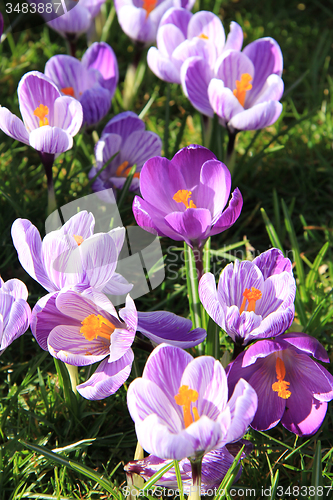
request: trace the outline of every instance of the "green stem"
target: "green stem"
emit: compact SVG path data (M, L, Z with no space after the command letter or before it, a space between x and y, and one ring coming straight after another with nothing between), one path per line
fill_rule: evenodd
M220 328L211 317L208 321L207 331L207 335L205 345L205 354L212 356L216 359L220 360L220 343L219 334Z
M198 328L201 327L201 318L200 301L198 291L198 275L194 255L192 249L184 242L184 253L186 273L187 285L190 311L193 325L194 328Z
M78 367L76 366L65 363L66 366L69 374L71 385L72 390L74 394L77 394L77 390L76 388L78 384Z
M57 210L57 206L54 188L52 168L54 161L55 155L47 153L39 152L40 157L46 173L47 180L48 198L48 202L47 215L50 215L53 211Z
M167 94L166 98L165 117L164 138L164 155L167 159L169 156L169 129L170 109L170 103L169 105L171 94L171 90L170 83L167 83Z
M192 472L192 484L188 498L188 500L200 500L201 498L201 474L202 460L202 456L199 457L201 458L191 459L190 460Z

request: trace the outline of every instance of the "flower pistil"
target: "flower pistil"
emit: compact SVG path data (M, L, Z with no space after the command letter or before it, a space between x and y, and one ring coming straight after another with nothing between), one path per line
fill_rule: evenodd
M198 420L199 416L198 411L196 407L192 407L193 417L191 411L191 403L197 401L198 397L198 392L190 388L186 385L182 385L179 389L179 393L174 396L176 404L182 406L184 418L185 428L186 428L194 422Z
M241 80L236 80L236 89L233 90L233 93L236 97L241 105L244 107L245 100L247 91L252 89L252 85L250 82L252 79L251 75L247 73L243 73L241 76Z
M255 312L255 305L257 300L261 299L262 295L262 292L254 287L251 287L251 290L246 288L244 292L243 293L243 299L240 310L240 315L245 310L246 302L247 300L248 302L247 311L250 312L252 311Z
M144 0L143 3L142 7L145 11L146 9L146 18L148 18L149 14L154 10L156 6L157 0Z
M48 125L49 123L48 119L45 117L47 116L49 112L49 108L46 106L42 104L40 104L34 111L34 115L39 118L39 125L40 127Z
M60 89L63 94L71 96L71 97L75 97L75 95L73 87L65 87Z
M286 373L285 366L283 361L279 356L276 361L276 373L278 381L272 384L272 388L274 392L278 392L278 396L282 398L283 399L288 399L291 395L291 391L288 390L290 383L284 380Z
M81 322L82 326L80 332L84 336L86 340L90 341L96 339L97 337L101 337L110 340L111 335L114 331L115 327L112 323L101 315L96 315L92 314L88 316Z
M177 202L178 203L184 203L186 209L191 208L197 208L193 201L189 200L190 196L191 198L192 192L188 190L178 190L173 197L173 200ZM189 203L188 204L188 200L191 202Z

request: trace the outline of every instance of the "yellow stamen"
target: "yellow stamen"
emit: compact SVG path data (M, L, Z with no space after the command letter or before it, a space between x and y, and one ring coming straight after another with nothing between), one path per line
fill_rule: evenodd
M252 311L255 312L255 305L256 301L262 298L262 292L254 287L251 287L251 291L250 289L246 289L243 293L243 299L240 310L240 315L245 309L246 301L248 301L247 311L250 312Z
M41 105L34 110L34 115L39 118L39 125L40 127L48 125L49 123L48 119L45 117L47 116L49 112L49 108L48 107L43 105L44 104L39 104Z
M182 406L183 411L185 428L186 428L194 422L198 420L199 416L197 408L195 407L192 408L194 419L191 413L191 403L197 401L198 397L198 392L190 388L186 385L182 385L179 389L179 393L174 396L176 404Z
M63 94L68 95L74 97L75 97L74 91L73 87L64 87L66 88L62 88L61 91Z
M198 38L207 40L210 38L203 33L199 35Z
M78 245L79 247L83 242L84 240L82 236L78 235L75 235L74 233L73 237Z
M286 373L285 367L284 363L282 359L278 357L276 361L276 373L278 381L272 384L272 388L274 392L278 392L278 396L282 398L283 399L288 399L291 395L291 391L288 390L290 383L284 380Z
M156 6L157 0L144 0L143 3L142 7L145 11L146 9L146 18L148 18L149 14L154 10Z
M192 194L192 192L187 190L178 190L173 197L173 201L174 200L178 203L184 203L186 209L191 208L197 208L195 204L194 204L192 200L191 199L189 204L188 201Z
M119 177L128 177L129 174L132 167L130 166L128 167L129 162L128 161L124 161L117 169L116 172L116 176ZM135 173L133 177L137 178L141 177L139 173Z
M81 322L82 326L80 332L84 336L86 340L90 341L96 339L97 337L101 337L110 340L110 336L114 331L116 327L108 320L100 315L96 315L92 314L88 316Z
M236 97L241 105L244 107L245 100L247 91L252 89L252 84L249 83L252 79L251 75L247 73L243 73L241 76L241 80L236 80L236 89L233 90L233 93Z

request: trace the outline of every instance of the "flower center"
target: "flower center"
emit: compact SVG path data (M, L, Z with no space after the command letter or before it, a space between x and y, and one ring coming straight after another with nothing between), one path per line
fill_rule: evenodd
M278 381L272 384L272 388L274 392L278 392L278 396L282 398L283 399L288 399L291 395L291 391L288 390L290 383L284 380L286 373L285 366L283 361L279 356L276 361L276 373Z
M119 177L128 177L129 174L132 167L130 166L128 167L129 162L128 161L124 161L117 169L116 172L116 176ZM138 178L140 178L140 174L139 173L135 173L133 177Z
M197 401L198 397L198 392L190 388L186 385L182 385L179 389L179 393L174 396L176 404L182 406L184 418L185 428L186 428L194 422L198 420L199 416L198 411L196 407L192 407L193 417L191 411L191 403Z
M74 233L73 237L78 245L79 247L83 242L84 240L82 236L78 235L75 235Z
M95 339L98 337L102 337L109 340L111 335L114 331L116 327L108 320L100 315L96 315L92 314L88 316L81 322L82 326L80 332L84 336L86 340L90 341Z
M157 0L144 0L143 3L142 7L145 11L146 9L146 19L147 19L150 13L154 10L156 6Z
M254 287L251 287L251 291L250 289L246 289L243 293L243 299L240 310L240 314L242 314L242 312L246 310L249 312L253 311L254 313L255 311L255 307L256 301L262 298L262 292ZM248 301L247 310L246 307L246 301Z
M192 200L191 199L189 204L188 201L192 194L192 192L188 190L178 190L173 197L173 201L174 200L178 203L184 203L186 209L191 208L197 208L195 204L194 204Z
M46 117L49 113L49 109L48 107L43 105L44 104L40 104L34 111L34 116L38 117L39 119L39 125L40 127L48 125L49 123L48 119Z
M203 33L202 33L197 37L201 39L207 40L210 38Z
M241 105L244 107L245 100L247 91L252 89L252 84L249 83L252 79L251 75L247 73L243 73L241 76L241 80L236 80L236 89L233 90L233 93L236 97Z
M63 94L68 95L72 97L75 97L74 91L73 87L64 87L66 88L62 88L61 91Z

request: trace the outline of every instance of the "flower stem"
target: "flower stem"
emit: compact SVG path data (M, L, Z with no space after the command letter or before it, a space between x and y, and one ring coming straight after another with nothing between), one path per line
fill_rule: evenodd
M39 152L40 158L45 170L46 175L47 179L48 197L48 201L47 216L57 209L57 205L56 200L53 181L52 168L54 161L55 155L47 153Z
M201 474L202 460L202 456L199 457L201 458L190 459L192 474L192 484L188 498L188 500L200 500L201 498Z
M195 258L192 249L184 242L184 255L186 272L186 276L188 293L189 305L193 327L197 328L201 327L201 316L200 301L198 291L198 272L196 266ZM202 261L201 266L202 268Z
M234 349L232 359L232 361L234 361L238 355L244 351L245 346L237 343L234 343Z
M143 80L144 75L146 67L145 62L143 65L141 62L142 55L144 47L144 44L140 43L135 44L133 62L128 66L124 81L123 100L123 106L126 111L132 108L132 104L137 94L139 88Z
M229 139L227 147L226 162L226 164L231 174L232 175L233 175L235 168L235 149L234 149L236 137L237 132L230 132L228 129L228 135Z
M77 394L77 390L76 388L78 384L78 367L76 366L65 363L66 366L69 374L71 385L72 390L74 394Z
M164 139L164 155L167 159L169 156L169 128L170 108L170 103L169 105L171 95L170 84L171 83L167 83L167 93L166 97L165 116Z

